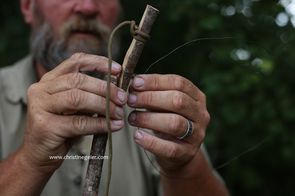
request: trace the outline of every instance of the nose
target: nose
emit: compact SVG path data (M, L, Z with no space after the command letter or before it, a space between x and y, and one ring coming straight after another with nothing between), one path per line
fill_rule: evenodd
M89 17L97 15L98 13L99 7L98 9L98 4L96 0L79 0L78 2L77 0L74 9L74 11L79 14Z

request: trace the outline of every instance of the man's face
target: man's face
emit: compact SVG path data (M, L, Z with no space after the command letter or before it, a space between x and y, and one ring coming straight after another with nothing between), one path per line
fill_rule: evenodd
M76 52L82 52L101 55L106 55L107 41L111 30L117 22L118 17L120 10L120 6L118 0L36 0L32 0L32 19L29 23L32 25L31 46L32 52L36 61L44 66L48 70L52 69L61 62Z

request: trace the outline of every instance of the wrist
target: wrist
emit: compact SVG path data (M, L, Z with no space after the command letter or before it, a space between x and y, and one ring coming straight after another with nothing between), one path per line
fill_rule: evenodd
M184 195L188 196L203 195L229 195L222 181L215 176L212 168L204 156L201 150L196 155L189 163L180 168L176 172L175 170L171 173L161 175L161 179L163 186L163 191L165 196L174 196Z
M16 152L15 156L15 160L18 165L24 169L22 170L29 172L29 173L32 172L36 175L37 175L41 177L51 176L60 165L62 163L60 163L55 160L50 162L51 161L43 161L40 159L36 158L37 154L33 154L33 152L28 152L28 150L24 148L26 147L22 147Z
M163 173L162 177L169 179L175 180L179 179L183 180L184 179L198 179L200 180L204 175L204 173L207 173L208 169L208 167L203 167L207 164L204 165L201 151L199 151L190 161L176 168L163 171Z
M18 195L31 196L40 195L46 183L47 183L53 172L48 170L44 170L37 167L29 161L22 149L19 150L12 154L0 164L0 169L1 173L0 178L0 195L9 195L14 196Z

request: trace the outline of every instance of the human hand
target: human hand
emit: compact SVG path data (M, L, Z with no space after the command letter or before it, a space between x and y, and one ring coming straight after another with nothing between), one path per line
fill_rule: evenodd
M145 108L147 111L133 111L129 116L129 123L134 126L141 128L149 129L154 131L155 135L152 135L140 130L136 131L135 136L135 141L141 146L155 155L161 168L166 174L175 173L174 171L183 171L192 172L188 168L195 168L191 165L196 165L197 155L205 136L205 132L210 119L209 113L206 108L206 99L204 94L190 81L180 76L174 75L165 75L154 74L150 75L140 75L136 76L131 85L128 101L128 105L134 108ZM188 119L193 123L193 133L189 137L182 139L178 138L184 135L188 127Z
M107 73L108 69L107 64L107 58L99 56L77 53L57 66L55 69L45 74L38 83L31 85L27 93L28 99L27 124L25 136L21 151L27 158L31 165L49 171L53 171L59 167L63 160L50 160L49 156L65 156L71 146L74 139L83 135L107 133L105 114L106 106L106 81L91 77L79 72L91 71L94 72ZM127 101L126 93L122 90L112 84L111 86L110 105L111 127L112 131L116 131L120 129L124 126L123 115L123 106ZM113 62L112 71L112 75L117 76L121 70L121 66ZM94 117L95 113L99 117Z

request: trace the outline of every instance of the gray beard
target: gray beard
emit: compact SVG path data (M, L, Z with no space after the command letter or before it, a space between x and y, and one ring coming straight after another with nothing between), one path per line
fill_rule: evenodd
M98 37L99 42L99 46L94 46L90 41L80 40L78 43L76 40L74 44L70 43L68 34L63 35L62 38L55 40L54 37L53 32L49 24L45 22L40 26L35 28L32 33L30 42L32 55L36 63L40 63L45 69L49 71L53 69L65 60L75 53L80 52L104 56L107 56L107 42L108 42L107 38ZM117 59L119 52L119 39L115 38L113 41L113 49L112 53L113 59Z

